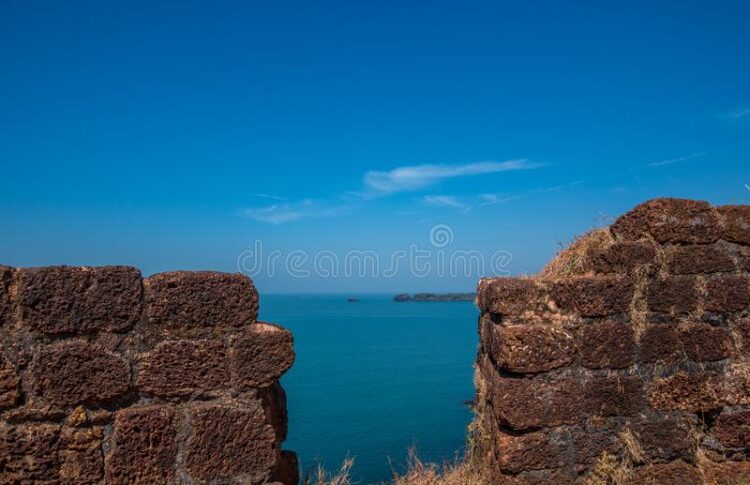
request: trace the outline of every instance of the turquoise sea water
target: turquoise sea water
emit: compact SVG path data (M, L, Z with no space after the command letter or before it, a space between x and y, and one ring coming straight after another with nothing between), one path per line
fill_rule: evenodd
M289 418L289 435L284 447L298 453L304 471L317 459L329 469L336 469L347 455L354 457L353 479L358 483L371 483L389 479L392 468L402 470L409 446L416 446L421 458L432 461L451 459L465 446L466 427L472 416L466 404L474 395L472 366L477 348L477 311L472 302L398 303L392 301L392 295L357 296L360 302L348 303L345 295L264 295L261 300L261 319L286 326L294 333L297 358L292 369L281 379L288 396Z

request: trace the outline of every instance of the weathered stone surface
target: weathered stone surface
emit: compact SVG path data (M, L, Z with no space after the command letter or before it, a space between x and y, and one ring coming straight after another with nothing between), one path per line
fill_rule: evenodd
M647 460L651 462L667 462L680 458L687 460L692 460L694 453L694 442L687 427L680 424L677 420L671 418L640 422L633 428Z
M591 415L602 416L629 416L639 412L645 407L645 399L643 381L639 376L614 376L610 377L591 377L584 383L584 410Z
M291 332L278 326L260 322L248 328L243 334L232 337L230 356L230 364L234 386L240 388L264 387L276 380L291 367L295 358L293 347L293 338Z
M534 470L522 472L511 476L506 476L507 480L502 481L493 481L491 485L570 485L576 479L576 475L572 471L564 469L553 469L549 470ZM492 477L493 480L497 480L499 477Z
M67 483L98 483L104 478L103 468L102 441L104 434L102 428L95 427L83 429L63 428L61 436L61 448L59 453L60 465L59 475L62 482Z
M140 272L135 268L119 266L95 267L60 267L26 268L17 270L18 292L18 302L23 323L33 330L48 334L79 334L100 331L122 332L128 330L141 318L142 306L142 288Z
M657 363L669 364L679 361L682 357L680 334L675 326L671 324L656 324L647 326L640 337L639 346L639 362L644 363Z
M750 354L750 319L745 318L737 321L733 326L734 331L739 335L741 341L739 346L744 354Z
M580 428L575 431L573 443L575 454L575 464L592 465L606 452L612 455L617 456L622 449L623 445L616 431L612 429L590 430Z
M60 425L41 424L13 426L0 422L0 482L4 484L50 482L58 480L60 464L58 453L60 445Z
M722 389L722 396L726 403L731 406L742 405L746 405L750 404L750 364L744 363L737 363L726 367L724 373L724 377Z
M629 483L635 484L662 485L700 485L704 483L701 475L695 467L681 460L676 460L670 463L647 465L636 469Z
M654 280L648 287L646 293L646 297L650 311L680 315L689 313L696 309L698 305L698 291L695 277L691 276L673 276L668 278Z
M270 478L271 482L275 481L285 485L295 485L299 483L300 476L299 469L299 462L296 453L289 451L282 450L277 465L271 473Z
M704 476L705 481L703 483L711 485L742 485L750 483L750 461L742 461L738 462L730 461L726 461L718 463L706 460L701 466Z
M131 408L117 412L114 425L112 449L106 458L105 465L107 483L167 483L175 478L174 462L177 454L177 417L174 409L169 406L147 406L149 407Z
M553 433L543 432L534 432L516 436L502 434L497 438L499 452L498 463L503 472L516 473L523 471L559 468L565 465L568 443L564 438Z
M185 467L194 479L207 481L241 477L246 477L250 482L259 481L276 465L279 455L272 427L267 424L262 407L258 401L239 407L209 404L192 408L192 432L186 444Z
M12 407L16 404L20 395L19 390L20 381L13 365L3 354L1 346L0 348L0 409Z
M588 251L587 255L589 268L596 273L608 274L613 273L623 274L632 272L637 268L643 265L653 262L656 254L655 248L652 243L644 242L616 242L606 248L595 248Z
M489 381L491 397L495 414L500 423L515 430L523 430L545 426L554 426L562 424L574 424L580 421L581 417L582 395L580 382L573 378L563 378L546 381L540 378L529 379L519 378L506 378L499 375Z
M636 349L634 332L631 326L617 322L602 322L583 326L578 346L580 349L582 365L589 368L606 368L619 369L628 367L634 363Z
M35 394L51 404L64 407L87 403L103 402L122 395L128 390L130 382L130 366L120 357L108 351L99 345L76 341L71 341L45 347L39 350L32 364L33 385Z
M708 311L720 313L735 312L744 310L750 307L750 280L747 276L735 275L722 276L710 278L706 283L706 294L704 308Z
M700 323L691 325L681 330L681 336L684 350L689 357L694 360L699 362L714 361L724 359L731 355L733 347L732 337L726 328L714 327L706 323Z
M563 279L551 283L551 296L562 311L576 312L583 316L591 317L604 316L625 312L629 307L633 294L633 283L629 277L600 275L598 276L582 276Z
M724 228L722 236L725 240L735 242L742 244L750 244L750 206L746 205L729 205L718 207L718 210L723 220Z
M154 275L144 280L148 316L151 323L182 331L210 327L237 327L253 323L257 320L258 308L258 294L251 280L244 275L212 272L173 272Z
M536 309L541 306L544 293L542 288L535 280L527 278L484 278L479 281L477 300L478 306L484 311L495 314L508 315L520 315L527 311Z
M743 448L750 447L750 410L741 410L734 412L724 412L715 420L712 433L725 447L732 448Z
M679 372L669 377L654 379L648 391L649 403L653 408L663 410L682 410L690 412L700 412L707 411L721 407L722 392L722 384L720 376L714 373L695 373Z
M10 322L12 315L12 308L9 294L9 290L12 274L11 268L6 266L0 265L0 328L5 324Z
M506 326L492 325L487 338L492 339L488 344L490 355L496 365L507 371L521 373L533 373L547 371L571 363L575 355L575 341L573 335L562 327L550 325L522 325Z
M731 272L735 270L735 265L734 260L727 250L721 247L714 245L697 245L695 246L676 246L671 249L668 254L667 266L670 272L677 274L693 274Z
M197 341L181 340L162 342L145 356L140 367L137 382L139 389L146 394L169 397L174 396L180 396L199 395L228 385L228 366L223 342L219 340L201 340Z
M652 237L659 243L697 243L701 244L712 243L719 239L721 234L717 211L706 202L692 200L668 198L660 198L651 200L637 206L631 211L617 219L610 229L611 233L619 240L637 240L647 235Z
M286 440L288 427L286 394L278 381L267 387L257 390L259 400L261 400L264 413L267 421L273 428L278 444Z

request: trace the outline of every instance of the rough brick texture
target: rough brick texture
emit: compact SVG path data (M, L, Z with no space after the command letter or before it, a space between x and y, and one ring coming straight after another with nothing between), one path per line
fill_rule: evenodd
M10 321L12 310L9 293L9 289L12 277L12 271L9 267L0 265L0 327L2 327L5 323Z
M0 483L278 483L296 485L299 475L296 454L280 449L287 433L286 396L278 380L294 361L292 333L276 325L257 322L258 296L252 281L244 276L218 273L165 273L143 280L138 269L118 266L95 268L58 267L14 269L0 265Z
M607 455L617 463L626 460L634 466L627 483L746 483L750 474L750 366L750 250L750 206L713 207L705 202L675 199L656 199L639 205L609 227L587 235L559 255L536 277L512 278L483 278L478 285L480 347L476 371L479 456L486 457L496 483L590 483L614 483L613 478L592 477Z
M59 266L61 267L28 268L17 270L17 304L20 309L22 323L35 331L50 334L80 334L101 331L123 332L129 329L140 319L142 312L142 284L140 272L136 268L113 266L96 268Z
M251 280L243 275L211 272L174 272L154 275L144 281L146 292L147 310L149 321L153 324L182 331L215 327L238 327L253 323L257 320L258 310L258 294Z

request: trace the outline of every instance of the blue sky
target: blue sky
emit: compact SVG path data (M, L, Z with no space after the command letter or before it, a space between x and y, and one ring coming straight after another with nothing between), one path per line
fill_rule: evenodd
M324 249L341 258L350 250L373 250L381 259L412 245L432 249L429 234L438 223L449 226L452 237L443 250L507 251L513 255L506 269L513 273L535 272L566 241L654 196L702 198L717 204L749 202L750 194L750 6L745 2L575 2L80 2L4 1L0 7L0 262L17 266L57 264L132 264L149 273L175 269L237 270L238 258L261 240L265 253L301 251L310 258ZM407 271L391 277L296 277L280 271L255 275L256 284L265 292L472 290L477 276L416 276Z

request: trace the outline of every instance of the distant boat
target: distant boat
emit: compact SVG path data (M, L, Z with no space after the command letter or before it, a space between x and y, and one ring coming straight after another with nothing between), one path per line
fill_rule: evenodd
M354 297L348 297L347 300L349 302L359 302L360 300L358 298Z

